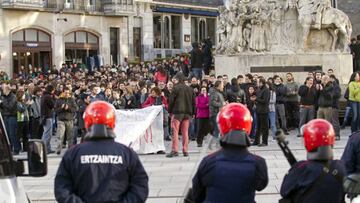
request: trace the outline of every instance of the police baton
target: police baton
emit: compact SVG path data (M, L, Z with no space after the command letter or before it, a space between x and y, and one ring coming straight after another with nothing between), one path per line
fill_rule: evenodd
M284 154L287 160L291 166L292 166L297 163L297 161L295 157L288 146L288 141L286 141L286 137L281 129L276 132L276 138L277 142Z

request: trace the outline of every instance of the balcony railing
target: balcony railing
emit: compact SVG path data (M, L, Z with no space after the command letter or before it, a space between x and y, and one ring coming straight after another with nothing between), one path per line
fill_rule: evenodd
M20 8L44 8L46 2L43 0L2 0L1 5L3 7Z
M126 13L130 13L134 12L134 0L103 0L103 10L105 14L117 14Z

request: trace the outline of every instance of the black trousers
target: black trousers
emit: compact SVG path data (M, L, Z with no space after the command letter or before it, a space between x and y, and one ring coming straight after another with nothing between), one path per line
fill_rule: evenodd
M299 102L286 102L285 106L287 121L287 127L290 128L298 128L299 124Z
M30 132L30 138L33 139L41 139L42 137L43 131L43 127L40 122L40 118L35 118L31 117L30 120L30 128L29 126Z
M29 129L29 121L25 121L23 122L18 122L17 136L22 142L22 147L23 151L27 151L28 147L28 143Z
M269 128L268 113L262 114L264 113L257 113L257 123L258 125L256 133L255 138L254 144L260 144L260 139L262 136L262 143L267 145L268 143Z
M198 123L197 132L197 144L202 144L203 142L204 137L210 132L210 126L209 122L210 124L209 118L199 118L197 123Z

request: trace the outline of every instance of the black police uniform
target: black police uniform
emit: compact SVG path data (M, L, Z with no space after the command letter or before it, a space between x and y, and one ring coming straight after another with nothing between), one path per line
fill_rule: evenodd
M343 202L344 195L342 183L345 173L345 168L342 162L337 160L327 162L311 161L303 161L299 162L292 166L288 173L284 178L281 188L280 192L282 197L293 200L292 202L301 203L318 203L322 202L331 203L338 203Z
M344 162L346 169L347 174L359 173L360 171L360 131L357 131L351 135L346 146L342 156L341 159Z
M74 147L66 152L60 164L55 180L55 196L57 201L61 203L71 202L74 203L86 202L97 203L101 202L144 203L148 196L148 177L136 153L132 150L124 145L115 142L114 139L101 139L97 138L96 140L88 140L81 144Z
M194 202L198 203L202 202L207 203L254 203L255 190L260 191L266 187L268 183L268 176L266 163L264 159L258 156L252 154L244 147L241 148L237 147L229 147L229 146L209 155L203 159L193 180L193 194Z

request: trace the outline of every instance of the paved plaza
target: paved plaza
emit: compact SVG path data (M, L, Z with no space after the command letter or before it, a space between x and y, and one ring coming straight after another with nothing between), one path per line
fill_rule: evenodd
M191 179L197 168L198 164L202 158L211 152L206 147L201 148L197 148L195 142L191 142L189 147L190 157L183 157L181 153L179 157L170 159L162 155L141 155L140 158L149 176L149 183L150 191L147 203L172 203L183 202L183 197L191 183ZM283 154L276 142L269 141L269 147L251 147L250 151L265 158L267 163L270 182L265 190L257 194L256 199L257 202L276 203L280 197L279 192L282 180L284 176L290 167ZM25 177L21 179L30 199L34 202L40 203L49 202L55 202L53 190L54 186L54 179L61 157L55 154L48 155L48 175L42 178L37 178ZM290 143L290 147L298 160L306 158L306 152L303 146L303 140L296 137L297 132L291 131L288 139ZM336 142L335 149L335 157L340 158L350 134L350 129L341 130L341 140ZM167 141L166 146L169 152L171 147L171 143ZM209 135L206 141L205 147L209 143Z

